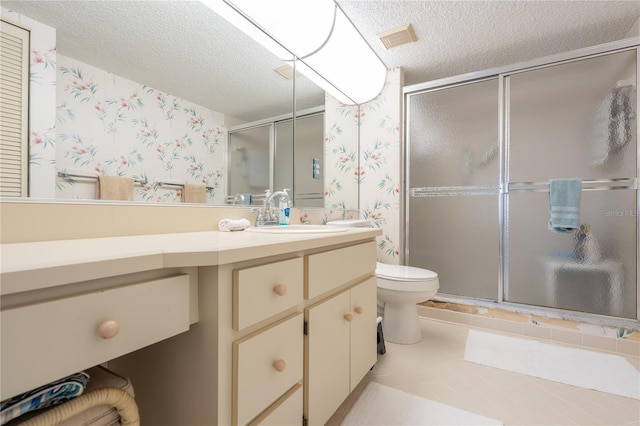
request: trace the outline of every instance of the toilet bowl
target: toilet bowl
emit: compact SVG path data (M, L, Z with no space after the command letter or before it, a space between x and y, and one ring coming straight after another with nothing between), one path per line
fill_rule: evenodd
M377 262L376 267L378 308L382 311L382 324L385 340L393 343L406 344L413 344L422 340L422 335L419 323L416 304L433 298L439 289L438 275L432 271L415 267L399 265L393 265ZM326 222L331 226L358 227L370 227L370 223L365 220L341 220Z
M377 285L377 295L379 304L383 306L383 327L385 339L393 343L412 344L421 341L422 335L418 319L418 313L416 304L433 298L439 289L438 275L434 272L425 269L407 266L377 263L376 267Z

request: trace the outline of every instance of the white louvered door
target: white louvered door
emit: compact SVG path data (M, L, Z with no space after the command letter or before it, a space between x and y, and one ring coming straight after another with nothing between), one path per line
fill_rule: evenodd
M7 197L16 197L27 196L28 174L28 99L29 65L29 32L21 28L4 21L0 21L0 158L0 196Z

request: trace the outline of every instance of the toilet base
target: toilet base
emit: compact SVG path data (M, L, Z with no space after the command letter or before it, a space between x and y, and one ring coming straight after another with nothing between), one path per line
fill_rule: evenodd
M384 305L384 311L382 324L384 332L384 338L387 342L402 344L414 344L422 341L422 333L419 322L417 308L416 304L412 302L403 304L387 302Z

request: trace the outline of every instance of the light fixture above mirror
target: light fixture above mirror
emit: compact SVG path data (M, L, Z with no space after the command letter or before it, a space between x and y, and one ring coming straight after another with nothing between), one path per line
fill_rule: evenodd
M282 59L288 59L292 53L300 60L296 64L296 70L300 72L344 104L359 104L369 101L378 95L382 89L386 78L386 67L346 16L333 0L321 0L310 2L302 2L298 0L275 0L267 2L259 2L252 0L203 0L203 2Z

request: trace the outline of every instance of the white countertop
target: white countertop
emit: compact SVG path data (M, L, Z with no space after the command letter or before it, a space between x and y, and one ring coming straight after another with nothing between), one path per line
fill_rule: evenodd
M131 236L5 244L0 245L0 295L4 295L113 276L164 268L219 265L304 250L374 238L381 234L381 230L369 228L348 228L345 232L317 234L275 234L219 231Z

